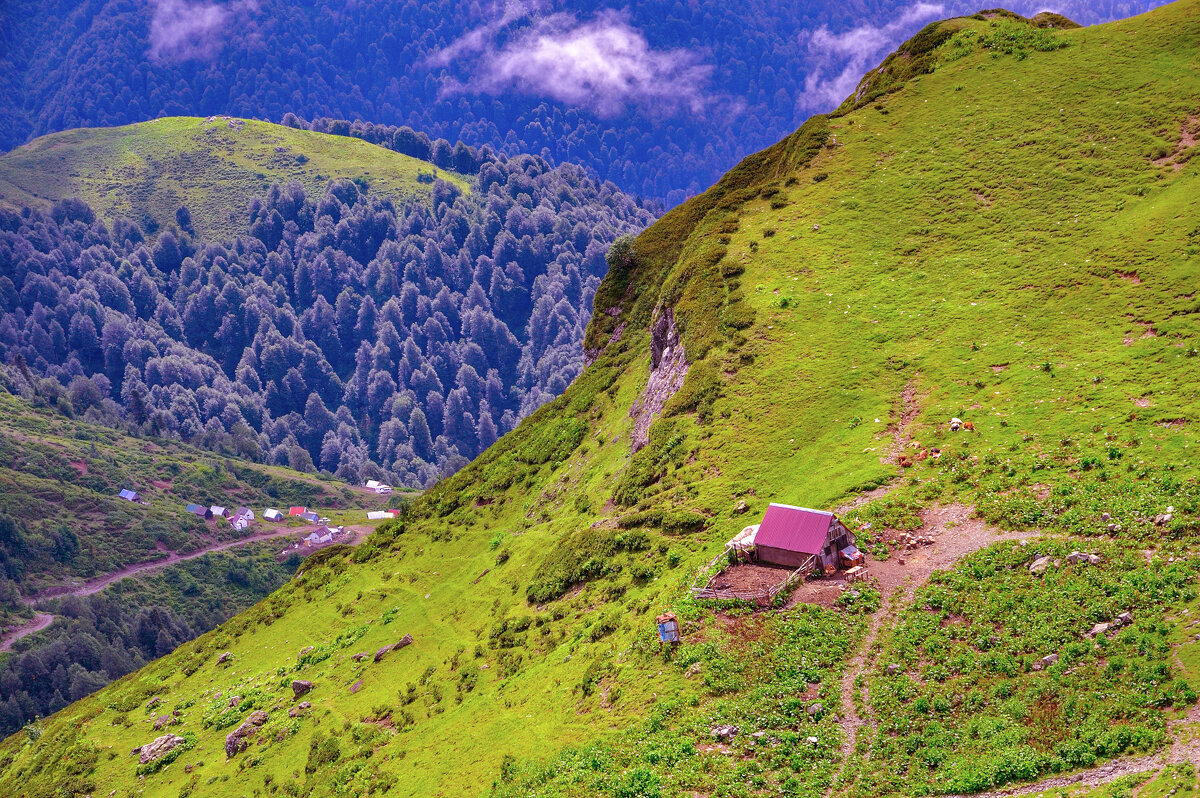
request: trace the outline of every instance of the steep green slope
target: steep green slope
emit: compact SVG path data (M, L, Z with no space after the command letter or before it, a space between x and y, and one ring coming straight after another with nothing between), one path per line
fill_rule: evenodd
M299 182L308 193L319 193L328 180L366 178L376 193L395 197L426 191L434 175L466 188L466 180L422 161L357 139L300 130L264 122L227 118L170 117L121 127L73 130L42 137L0 156L0 201L15 206L46 205L63 198L79 196L109 218L126 218L142 223L148 216L164 228L174 223L179 206L188 207L196 233L203 238L229 237L246 232L245 208L252 197L263 193L274 183Z
M12 794L221 795L580 795L915 794L985 788L1135 753L1148 757L1188 731L1176 723L1194 702L1200 676L1180 618L1196 594L1194 541L1200 507L1196 445L1200 173L1189 158L1200 97L1200 1L1184 0L1134 20L1088 29L1050 32L1007 17L956 20L924 31L901 50L923 65L869 100L815 119L613 253L586 344L593 362L568 390L354 551L326 550L260 606L0 746L0 790ZM761 612L701 605L687 593L697 570L771 500L829 509L885 484L891 493L847 512L880 582L819 603L807 584L787 609ZM141 767L129 751L154 739L147 702L179 712L180 753ZM683 620L684 645L666 652L655 642L654 615L667 609ZM931 554L888 551L891 538L923 526L938 536ZM1108 634L1089 631L1121 609L1134 621ZM663 417L645 427L647 392L665 400ZM1098 553L1102 566L1067 565L1071 549ZM1058 560L1041 579L1027 569L1038 553ZM906 471L897 454L941 449ZM225 742L254 712L243 749ZM952 415L972 422L974 433L948 431ZM311 692L293 698L292 679L313 681ZM709 730L729 723L740 730L720 741ZM384 652L408 633L413 644Z

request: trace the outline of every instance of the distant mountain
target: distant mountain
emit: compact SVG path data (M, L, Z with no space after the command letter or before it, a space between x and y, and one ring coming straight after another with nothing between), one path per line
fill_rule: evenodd
M0 198L9 204L36 203L20 211L0 207L0 361L9 365L9 390L31 399L55 391L69 411L133 432L172 436L215 450L303 470L323 470L353 483L373 476L418 488L456 470L568 385L583 367L582 340L612 241L645 228L655 216L634 199L572 165L553 167L537 156L507 157L459 146L450 156L466 177L350 136L338 136L262 123L186 118L52 135L0 156ZM404 147L402 129L381 143Z
M272 184L296 183L309 193L320 193L329 180L355 179L370 183L375 194L401 202L409 198L428 196L435 177L466 191L467 179L432 164L354 139L337 138L261 122L223 117L208 118L178 117L113 128L78 129L41 138L0 156L0 202L18 209L26 205L48 208L55 201L72 197L84 200L104 219L133 221L149 234L175 226L180 207L187 208L187 233L207 242L228 239L248 231L247 205L254 196L265 194Z
M1182 0L1139 17L1084 29L994 10L927 26L852 81L843 104L741 162L710 189L612 248L584 344L589 363L566 390L356 548L325 550L269 598L203 636L0 743L0 795L293 796L668 798L699 795L861 798L1091 790L1093 795L1189 793L1196 785L1200 577L1200 325L1200 0ZM837 512L859 552L823 513L807 513L749 564L726 543L763 519L771 502ZM659 638L668 612L679 627L677 646ZM366 197L337 211L354 219ZM844 568L862 554L866 572Z
M278 121L287 113L411 126L436 138L507 152L541 154L553 163L578 162L635 195L663 199L671 206L711 185L740 158L788 134L810 114L836 106L861 73L907 36L938 16L979 10L967 0L912 4L906 0L695 2L668 0L601 6L581 0L463 3L410 1L289 3L282 0L90 0L84 3L11 0L0 11L0 149L65 128L121 125L161 116L226 114ZM1049 6L1085 25L1137 13L1158 4L1156 0L1061 0ZM1034 0L1020 0L1012 10L1031 14L1047 6Z

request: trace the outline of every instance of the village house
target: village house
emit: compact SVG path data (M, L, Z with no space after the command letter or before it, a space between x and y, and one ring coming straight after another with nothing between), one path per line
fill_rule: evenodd
M386 511L368 511L367 516L367 520L386 520L393 518L392 514Z
M213 517L211 509L202 505L192 504L188 504L186 507L186 511L199 517L205 519L209 519Z
M303 506L294 506L290 508L289 513L290 516L301 516L307 512L307 508Z
M320 520L320 516L315 512L310 511L299 514L301 515L298 516L302 519L311 523L316 523Z
M392 493L392 487L385 483L380 482L376 480L367 480L364 484L365 488L372 490L379 495L388 495Z
M228 518L232 515L231 511L226 508L221 506L213 505L210 509L212 517Z
M787 505L771 503L753 539L754 551L759 562L794 568L803 567L813 558L815 567L824 570L838 567L841 550L854 545L853 535L832 513Z
M278 509L272 508L266 508L263 513L263 519L267 521L277 522L283 520L284 518L283 514Z

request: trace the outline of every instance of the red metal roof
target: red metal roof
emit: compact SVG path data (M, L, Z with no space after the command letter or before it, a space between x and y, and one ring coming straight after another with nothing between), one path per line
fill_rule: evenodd
M293 506L289 511L289 515L293 516L297 516L301 515L306 512L306 508Z
M764 546L808 554L818 554L822 549L834 516L827 512L772 503L766 512L755 539L755 545L760 547Z

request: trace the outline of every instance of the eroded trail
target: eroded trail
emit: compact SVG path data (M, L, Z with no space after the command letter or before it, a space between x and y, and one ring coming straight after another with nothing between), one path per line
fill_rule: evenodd
M258 542L281 538L300 536L304 530L292 528L284 528L232 541L213 543L195 551L182 554L171 552L163 559L129 566L112 573L86 581L80 584L55 586L47 588L25 599L26 603L33 606L44 599L66 596L87 596L98 592L121 579L201 557L207 554L226 550Z
M45 629L54 621L54 615L46 613L37 612L32 620L26 624L10 630L0 638L0 653L8 652L16 642L25 637Z
M933 572L953 567L961 558L997 542L1021 540L1038 536L1040 532L1006 532L990 527L980 519L972 518L973 508L962 504L932 505L921 512L922 533L933 539L934 544L906 552L897 551L887 560L869 562L869 574L885 599L881 607L871 618L867 633L857 654L849 662L843 676L841 686L842 712L840 722L843 733L841 766L827 794L831 795L848 785L842 783L864 727L874 723L872 718L860 715L855 698L860 698L864 708L869 698L864 685L860 696L855 684L858 677L870 673L875 664L877 639L886 624L894 623L900 613L911 601L916 590L925 583Z

